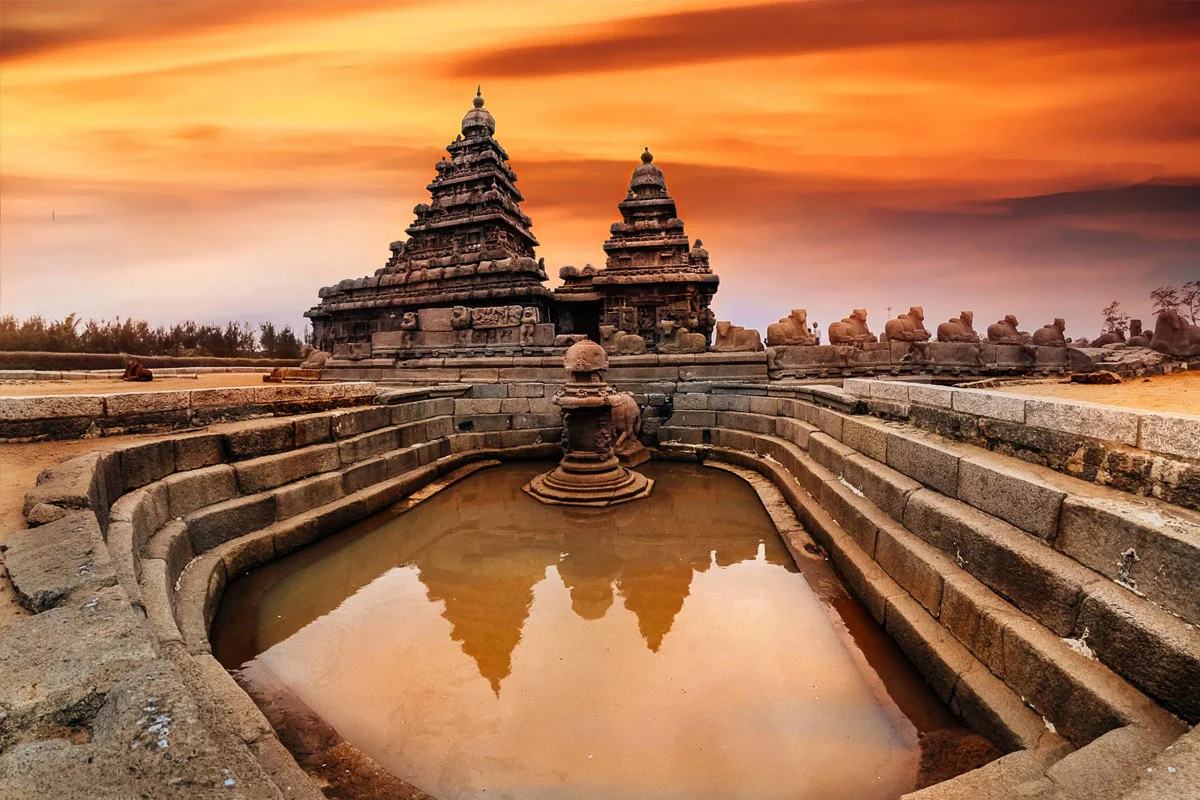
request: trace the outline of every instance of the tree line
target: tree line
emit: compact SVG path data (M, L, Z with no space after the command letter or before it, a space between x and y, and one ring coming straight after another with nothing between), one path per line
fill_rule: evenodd
M1158 287L1150 292L1154 316L1174 309L1183 320L1194 325L1200 325L1200 280L1193 280L1178 286L1167 285ZM1114 300L1100 311L1104 319L1102 333L1115 333L1123 336L1129 328L1130 316L1123 309L1119 301ZM1149 330L1154 330L1154 322L1150 321L1147 326Z
M145 356L265 357L283 359L299 358L301 347L311 337L307 331L298 336L289 325L278 330L273 323L265 322L256 328L245 322L228 322L223 325L202 325L190 320L170 326L151 327L145 320L121 319L109 320L81 319L74 313L63 319L47 321L41 315L19 320L13 315L0 316L0 351L35 351L73 353L122 353Z

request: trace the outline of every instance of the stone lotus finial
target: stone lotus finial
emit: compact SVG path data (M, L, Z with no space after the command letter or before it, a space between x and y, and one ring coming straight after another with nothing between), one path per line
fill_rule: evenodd
M481 93L481 84L477 86L477 94L473 100L473 104L475 108L481 108L484 104L484 100Z
M653 156L649 149L647 145L641 155L641 159L643 163L648 164L652 163L653 159Z

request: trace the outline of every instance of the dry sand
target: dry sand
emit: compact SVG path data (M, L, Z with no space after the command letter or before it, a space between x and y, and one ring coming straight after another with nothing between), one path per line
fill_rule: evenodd
M84 394L106 394L251 386L263 386L263 373L212 373L181 377L162 377L147 383L125 382L118 377L63 381L22 381L0 382L0 397Z
M1098 403L1145 410L1200 415L1200 371L1186 371L1165 375L1130 379L1115 385L1092 385L1051 382L1000 387L995 390L1039 397L1049 397Z

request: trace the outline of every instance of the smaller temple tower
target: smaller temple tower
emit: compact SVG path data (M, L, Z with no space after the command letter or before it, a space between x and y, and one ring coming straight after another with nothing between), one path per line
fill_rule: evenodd
M625 333L640 335L651 348L660 340L659 323L668 320L711 339L715 319L709 307L719 284L719 277L711 271L708 253L698 238L691 247L673 199L668 192L663 171L653 163L653 156L647 147L641 155L641 163L633 172L626 197L617 205L623 219L610 227L610 237L603 246L607 256L606 269L565 267L559 272L565 284L554 294L559 307L560 332L565 328L595 337L595 331L584 329L593 318L598 326L610 326Z

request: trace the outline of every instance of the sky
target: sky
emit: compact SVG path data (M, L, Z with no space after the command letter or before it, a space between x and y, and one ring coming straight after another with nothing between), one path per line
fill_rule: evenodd
M0 314L148 318L151 322L249 320L300 326L320 287L375 272L408 224L480 83L552 277L561 265L603 264L602 245L643 146L653 151L691 237L702 239L723 282L714 302L717 317L757 329L801 306L822 326L866 306L873 328L912 305L924 306L929 328L965 309L976 312L977 328L1012 312L1029 331L1064 316L1069 336L1096 335L1102 306L1115 299L1151 325L1149 290L1200 278L1200 36L1200 3L1183 0L807 0L785 4L723 0L84 0L5 0L0 6Z

